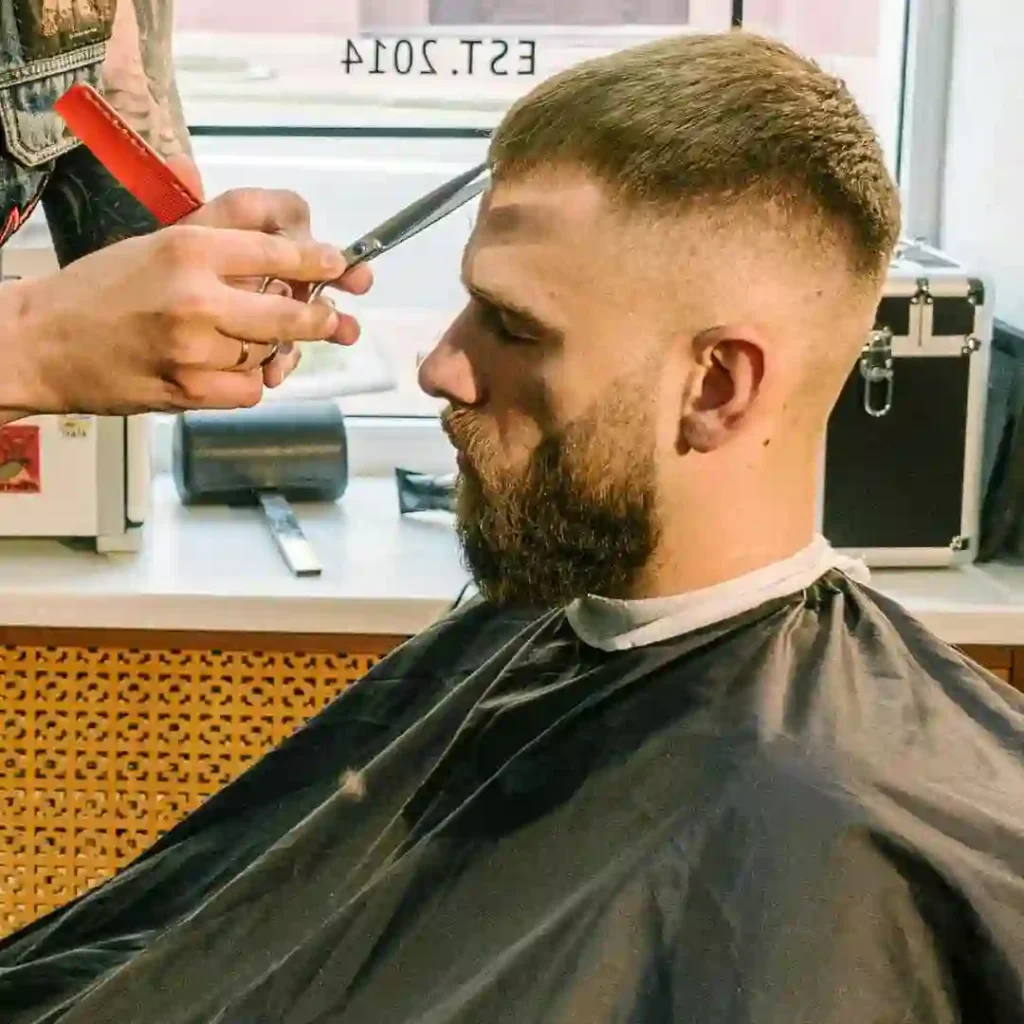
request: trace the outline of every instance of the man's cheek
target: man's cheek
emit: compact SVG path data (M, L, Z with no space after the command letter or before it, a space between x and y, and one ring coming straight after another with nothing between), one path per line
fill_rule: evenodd
M502 445L489 461L488 472L490 479L495 486L509 486L524 478L528 472L536 447L535 443L518 440Z
M495 453L500 455L509 469L526 465L533 453L546 435L545 427L534 414L515 410L494 418L494 432L487 431L487 437L493 437Z

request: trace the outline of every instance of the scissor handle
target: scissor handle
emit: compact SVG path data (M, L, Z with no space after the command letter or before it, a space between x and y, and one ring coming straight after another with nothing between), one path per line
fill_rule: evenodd
M345 273L361 263L374 258L385 250L386 246L378 239L372 236L365 236L341 252L346 264ZM325 289L332 282L324 281L316 284L310 291L308 302L313 303L320 297Z
M326 281L322 281L315 284L311 289L307 300L307 304L311 304L316 301L331 282ZM263 279L258 290L259 294L265 294L271 283L280 279L268 277Z

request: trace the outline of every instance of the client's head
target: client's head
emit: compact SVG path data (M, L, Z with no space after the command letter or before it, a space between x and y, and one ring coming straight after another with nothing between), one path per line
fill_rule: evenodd
M619 597L657 595L706 586L793 553L813 534L818 459L828 414L869 331L899 227L898 198L875 135L843 84L778 42L737 33L669 39L581 64L541 84L510 110L491 141L492 186L483 201L461 268L469 302L420 369L424 390L447 401L443 424L459 453L458 525L466 559L484 595L494 600L553 605L590 592Z

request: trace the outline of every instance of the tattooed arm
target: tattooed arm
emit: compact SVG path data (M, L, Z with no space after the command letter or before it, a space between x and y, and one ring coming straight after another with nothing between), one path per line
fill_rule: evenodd
M173 0L120 0L103 71L103 85L106 98L143 138L166 159L172 159L177 169L192 155L173 72ZM60 264L64 265L116 241L155 230L157 221L109 175L84 147L79 147L59 160L42 200ZM195 184L198 176L192 168L189 184Z
M189 141L174 77L172 44L174 13L174 0L120 0L115 18L114 32L104 69L104 88L106 97L125 119L165 158L190 153Z

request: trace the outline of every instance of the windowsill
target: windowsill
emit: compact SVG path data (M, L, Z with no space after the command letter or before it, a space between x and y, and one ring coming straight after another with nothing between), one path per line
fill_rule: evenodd
M327 634L414 634L450 608L468 579L460 563L456 537L448 517L438 513L404 519L399 513L394 478L356 478L338 504L298 506L296 513L324 568L320 578L294 578L280 556L257 509L183 508L170 478L164 474L156 478L151 509L139 554L100 555L72 550L54 541L0 541L3 580L0 584L0 623L6 626L69 628Z
M54 541L0 540L3 579L0 583L0 625L30 627L272 633L410 635L429 625L453 604L467 581L450 518L440 513L401 517L393 478L355 478L339 504L298 508L299 520L325 567L321 578L296 579L289 573L256 509L182 508L167 475L158 477L140 554L103 556L69 549ZM902 604L948 642L963 644L1024 645L1024 567L998 564L945 570L875 571L874 586Z

